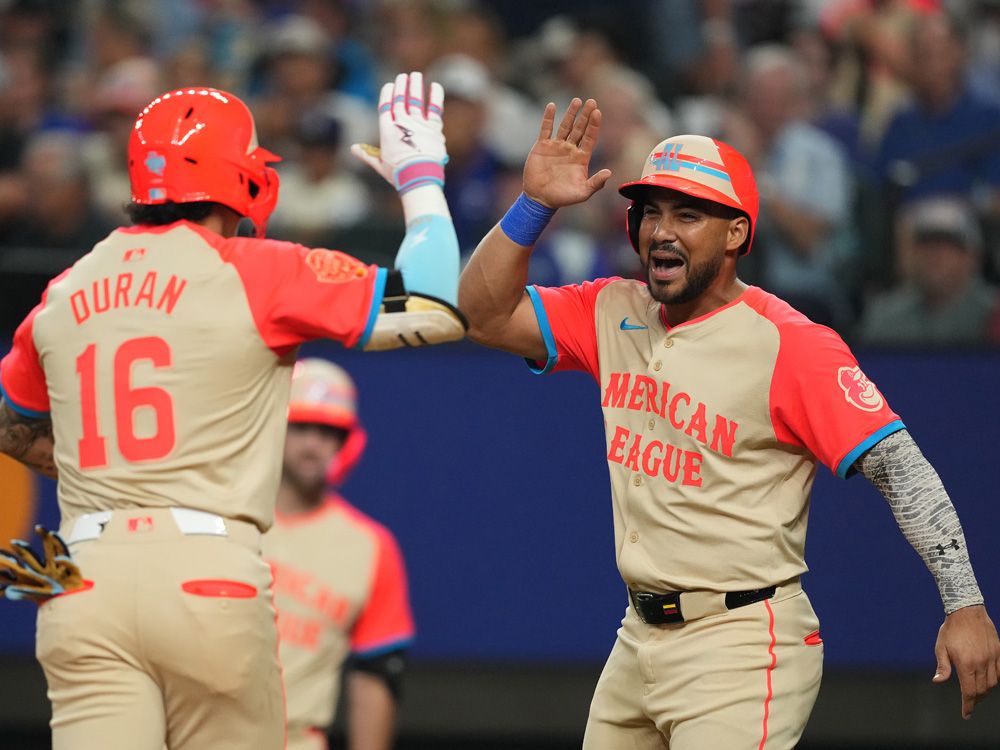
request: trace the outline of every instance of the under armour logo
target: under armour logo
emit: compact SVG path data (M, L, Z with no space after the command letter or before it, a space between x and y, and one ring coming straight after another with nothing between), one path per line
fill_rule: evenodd
M397 123L395 126L400 131L402 144L403 143L415 149L416 149L416 146L412 139L413 135L413 131Z
M938 550L939 556L945 555L945 549L951 548L957 550L961 549L956 539L951 539L949 545L945 545L939 544L934 548Z

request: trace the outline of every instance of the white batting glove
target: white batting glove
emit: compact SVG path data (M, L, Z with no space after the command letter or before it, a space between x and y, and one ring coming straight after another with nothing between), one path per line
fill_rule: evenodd
M398 75L393 83L385 83L380 92L378 109L380 141L380 149L367 144L352 144L351 152L382 176L402 195L415 188L430 185L444 186L444 167L448 159L442 127L444 91L440 84L432 82L429 89L429 100L425 96L422 72Z

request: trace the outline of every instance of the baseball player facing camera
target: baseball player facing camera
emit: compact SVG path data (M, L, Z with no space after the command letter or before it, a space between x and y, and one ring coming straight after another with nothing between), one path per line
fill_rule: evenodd
M858 472L870 480L887 500L903 532L934 575L947 613L935 647L938 667L934 682L946 681L954 668L961 684L963 717L996 685L1000 663L1000 644L973 574L959 520L939 477L837 333L813 323L780 299L738 280L737 259L750 251L759 204L754 178L746 159L725 143L695 134L671 137L653 147L639 179L625 183L627 233L643 267L643 280L604 279L558 288L525 287L530 250L555 209L587 200L610 179L609 169L587 175L602 116L593 100L572 102L554 133L555 105L546 106L540 134L524 165L522 196L480 244L460 278L459 298L473 340L526 357L535 373L575 369L592 374L601 389L612 492L617 563L628 590L628 607L593 699L584 739L585 750L631 747L679 750L793 748L802 733L820 686L823 648L817 619L801 586L809 495L818 461L843 478Z
M367 265L344 253L264 239L265 225L278 197L277 156L258 146L252 113L234 94L204 87L164 92L138 114L129 147L133 226L116 230L54 281L16 332L12 348L0 366L0 450L57 480L63 547L47 535L44 540L49 557L41 561L19 545L3 565L0 592L38 601L37 652L48 682L54 750L201 750L275 750L285 745L285 715L268 567L260 555L261 535L272 524L292 369L298 344L323 336L363 350L436 343L462 338L465 324L455 308L459 250L443 193L442 88L414 72L382 87L378 112L381 146L357 151L399 190L408 227L393 270ZM257 238L235 236L242 217L253 222Z
M357 415L356 389L346 371L323 359L304 359L296 364L292 380L281 484L279 488L274 526L263 536L263 555L273 569L275 607L278 613L279 650L286 690L288 722L288 750L324 750L327 746L325 732L333 720L344 665L347 747L351 750L388 750L393 743L397 702L400 696L406 652L414 634L403 559L392 533L349 503L336 490L360 459L367 439Z

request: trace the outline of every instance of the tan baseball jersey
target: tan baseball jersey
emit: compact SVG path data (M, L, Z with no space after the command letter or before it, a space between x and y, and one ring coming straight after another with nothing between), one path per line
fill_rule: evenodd
M670 328L644 282L603 278L574 287L528 288L550 356L537 370L581 370L590 373L600 385L606 432L606 453L611 479L617 559L621 575L631 588L655 591L709 590L727 592L759 588L795 578L805 571L804 547L809 495L819 460L843 478L863 451L903 426L837 334L810 321L779 299L753 286L729 304L695 320Z
M792 750L801 735L819 689L823 651L818 621L797 577L806 570L804 551L809 496L818 460L845 477L864 450L903 426L835 332L814 324L773 295L751 286L731 303L672 328L644 282L605 278L577 286L528 289L548 353L547 362L534 364L536 371L579 370L590 373L599 384L605 420L607 458L611 481L618 569L629 588L645 593L688 592L661 605L684 614L686 596L719 602L708 614L660 625L643 623L631 603L593 697L584 742L585 750L613 747L669 747L673 750L712 748ZM728 597L773 586L772 593L743 604Z
M386 271L365 265L342 253L269 240L224 238L185 220L162 227L119 228L50 285L42 301L17 330L13 348L3 361L0 382L9 405L27 415L51 414L54 425L60 508L64 521L83 513L121 508L183 506L250 521L263 530L269 526L280 473L280 450L286 425L289 380L296 347L303 341L326 336L353 347L368 336L379 308Z
M340 667L349 654L368 657L407 647L414 637L414 625L408 598L405 568L399 548L391 532L335 494L331 494L317 510L294 516L276 515L275 525L263 538L263 554L271 567L274 580L274 601L278 614L279 650L285 681L290 739L312 728L325 728L333 721L340 680Z

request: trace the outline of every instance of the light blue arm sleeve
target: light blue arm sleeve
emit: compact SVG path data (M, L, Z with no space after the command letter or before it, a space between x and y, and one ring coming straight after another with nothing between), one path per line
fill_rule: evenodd
M448 217L435 214L426 214L417 217L408 224L405 236L396 257L395 267L402 273L407 291L428 295L445 301L453 305L457 305L459 265L459 246L453 223Z

